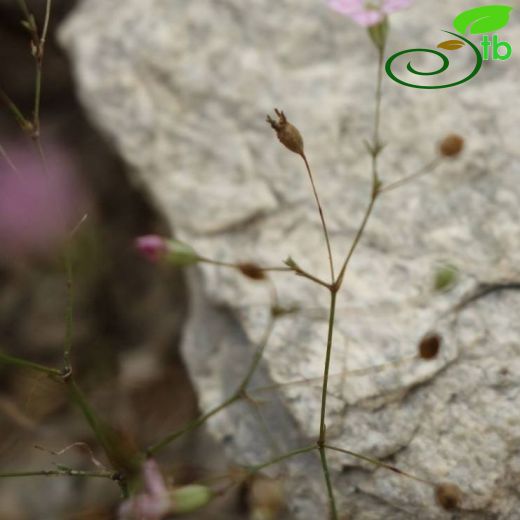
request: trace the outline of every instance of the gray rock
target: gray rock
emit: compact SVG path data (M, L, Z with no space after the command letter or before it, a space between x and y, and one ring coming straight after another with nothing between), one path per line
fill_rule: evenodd
M385 79L382 130L387 145L381 159L381 178L388 183L416 170L434 157L437 141L451 131L465 136L468 145L461 159L444 162L436 173L380 197L339 297L327 419L329 443L390 462L426 480L456 483L464 493L459 519L519 519L520 387L520 294L503 290L474 302L457 315L449 310L481 282L520 279L519 160L517 141L519 68L511 61L486 63L479 75L461 87L432 91L405 88ZM370 194L370 163L362 141L371 135L376 54L363 29L313 0L268 1L216 0L212 2L154 1L83 0L62 29L62 40L74 63L80 95L93 120L103 129L135 171L135 180L147 191L180 237L194 246L202 255L225 261L252 260L264 265L279 265L289 254L307 270L327 278L327 261L319 220L301 159L281 147L264 121L265 113L280 105L304 136L331 231L335 261L338 266L356 233ZM244 402L211 419L209 428L236 463L255 463L271 458L276 451L298 447L317 437L327 321L328 291L294 276L282 272L273 276L283 306L300 305L301 312L278 320L255 385L306 380L257 397L269 401L260 407L271 434L266 436ZM202 266L188 275L193 296L183 349L204 409L211 409L233 391L265 326L269 291L227 269ZM338 453L330 453L334 484L342 510L354 519L440 519L453 517L436 505L431 487ZM455 7L451 1L417 2L412 9L393 16L389 52L420 46L434 48L458 11L484 2ZM285 466L293 518L323 518L327 502L318 461L311 456L292 460ZM436 266L447 261L461 270L456 288L442 295L431 290ZM417 342L431 329L444 337L439 357L428 362L416 358ZM499 35L520 49L520 26L515 16ZM459 77L472 65L468 49L460 51Z

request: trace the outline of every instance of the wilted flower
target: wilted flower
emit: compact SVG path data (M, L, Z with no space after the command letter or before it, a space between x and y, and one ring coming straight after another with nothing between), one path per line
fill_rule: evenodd
M70 234L85 212L85 198L75 178L75 171L72 161L59 146L46 146L47 174L43 168L41 162L31 147L14 144L6 147L12 166L0 156L0 256L12 261L20 257L48 254L54 251Z
M334 10L353 19L358 24L365 27L370 27L381 23L388 14L401 10L410 6L413 0L327 0L329 7Z

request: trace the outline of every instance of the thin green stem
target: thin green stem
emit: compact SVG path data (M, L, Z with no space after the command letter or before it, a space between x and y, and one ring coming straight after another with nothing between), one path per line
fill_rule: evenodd
M39 138L40 122L40 117L41 95L42 87L43 65L43 61L45 49L45 45L48 31L51 10L52 4L52 0L46 0L46 4L45 15L42 33L40 37L38 37L35 52L36 73L35 78L35 90L34 105L33 120L35 136Z
M368 206L366 210L361 224L356 234L353 242L348 252L340 272L338 276L336 284L338 289L342 286L346 270L352 257L363 234L365 229L374 207L374 205L378 195L377 187L378 185L376 184L374 189Z
M234 269L239 269L241 265L240 263L215 260L202 256L198 256L197 259L199 262L217 266L226 267ZM276 267L268 267L258 266L261 271L268 272L287 272L292 270L291 268L287 267L280 266Z
M321 462L326 485L330 508L330 520L338 520L338 515L337 508L332 485L326 456L325 449L322 444L319 448Z
M318 209L323 231L324 237L326 244L329 263L331 278L331 283L334 283L335 277L332 252L328 230L326 222L318 193L315 184L313 175L308 161L306 156L303 152L301 155L306 167L307 171L311 184L314 196Z
M30 24L31 19L31 15L25 0L17 0L18 3L20 8L22 11L28 23L29 22Z
M383 185L379 191L381 193L385 193L400 187L403 185L432 172L442 161L441 157L436 157L417 171L396 181Z
M19 174L18 169L17 169L15 164L13 163L5 149L1 144L0 146L0 155L5 161L10 168L15 174Z
M237 401L243 399L246 395L247 388L262 358L272 332L277 317L272 311L269 321L263 336L261 339L245 375L238 386L236 391L230 397L220 404L197 418L191 421L178 430L166 436L162 439L148 448L146 451L148 455L153 455L172 442L183 436L185 434L194 430L206 422L210 418ZM278 296L274 284L268 279L270 283L271 311L278 306Z
M17 106L5 92L4 90L0 88L0 99L5 105L12 114L15 119L23 131L27 131L30 127L32 128L31 124L25 117Z
M65 262L66 276L67 296L65 341L64 352L64 373L71 373L72 369L71 360L71 353L73 338L74 312L73 272L72 263L70 253L67 249L65 253Z
M330 450L338 452L349 455L360 460L370 463L374 465L388 470L408 478L430 485L435 485L435 483L426 479L421 478L406 472L396 467L374 458L370 457L348 450L329 445L325 445L324 448Z
M261 464L250 466L248 470L252 473L255 473L259 471L268 467L286 460L300 454L306 453L317 449L317 445L312 445L306 447L290 451L271 460Z
M117 473L108 471L89 471L69 469L56 469L54 470L48 470L4 473L0 473L0 478L36 477L37 476L68 476L77 477L100 478L106 478L114 481L117 476Z
M330 290L332 285L322 280L302 269L298 266L296 266L290 269L298 276L309 279L310 280L317 284L322 286Z
M347 254L336 282L338 290L342 285L346 270L353 254L363 234L381 187L378 172L378 158L382 148L380 141L381 101L382 103L382 86L384 55L384 46L378 49L379 53L375 99L375 106L373 132L373 140L371 148L372 163L371 167L372 173L372 182L371 199L363 218L361 225Z
M4 353L0 351L0 363L3 363L40 372L53 376L61 376L60 370L53 368L47 367L43 365L13 356Z
M326 352L324 369L321 402L320 425L319 443L324 444L326 437L326 426L325 422L327 398L327 394L331 357L333 342L333 338L337 293L335 290L330 292L331 297L329 311L329 315L328 330Z
M184 426L178 430L166 436L162 439L148 448L145 452L150 456L154 455L172 442L181 437L185 434L194 430L206 422L210 418L240 399L239 395L235 394L217 406L193 420L189 422Z

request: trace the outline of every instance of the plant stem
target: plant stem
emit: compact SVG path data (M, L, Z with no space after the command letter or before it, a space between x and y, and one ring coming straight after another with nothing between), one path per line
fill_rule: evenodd
M308 161L306 156L303 152L301 155L306 167L319 213L327 249L331 278L331 283L334 283L335 277L332 252L328 230L325 219L319 196L316 188L313 175Z
M241 398L236 394L235 394L223 402L206 413L189 422L180 429L168 435L161 440L149 447L146 451L147 455L151 456L154 455L161 450L167 445L189 432L193 431L204 423L210 418Z
M327 392L329 376L330 364L333 341L333 336L337 293L338 292L332 290L330 294L331 297L329 311L329 315L328 330L326 351L321 401L320 424L319 442L322 444L325 443L326 435L326 427L325 420L326 412Z
M385 193L401 186L431 172L442 162L441 157L436 157L416 172L411 174L391 183L382 186L379 192L381 193Z
M337 508L331 481L330 476L324 445L319 445L320 458L321 462L326 485L328 497L329 497L330 515L331 520L338 520L338 515Z
M0 351L0 363L4 363L23 368L29 369L40 372L45 373L52 376L61 376L60 370L53 368L47 367L43 365L29 361L13 356L4 353Z
M29 127L32 127L31 123L27 120L15 103L11 99L4 90L0 88L0 100L4 103L15 119L23 131L27 131Z
M366 226L373 210L376 199L378 195L378 185L377 182L374 186L369 204L366 210L361 224L357 232L353 242L348 252L340 272L337 279L336 283L338 290L342 285L346 270L350 261L363 234Z
M396 467L383 462L377 459L373 458L348 450L329 445L325 445L324 448L346 454L358 459L368 462L374 465L388 470L406 477L417 481L431 485L435 485L436 484L430 481L413 475L401 470Z
M247 388L260 362L273 330L276 319L276 315L272 312L278 305L278 297L275 287L271 282L270 286L271 306L271 315L265 331L253 356L252 360L246 373L238 386L236 391L228 398L220 404L187 424L178 430L166 436L162 439L148 448L145 452L149 455L153 455L172 442L189 432L197 428L206 422L210 418L237 401L243 399L246 395Z
M28 471L24 472L0 473L0 478L34 477L35 476L61 476L84 477L90 477L105 478L114 480L117 474L118 473L107 471L88 471L69 469L56 469L54 470Z
M317 449L317 445L313 445L291 451L290 451L271 460L267 462L260 464L252 466L249 469L251 473L255 473L265 468L283 461L293 457L297 455L313 451Z
M72 263L68 249L65 253L65 263L66 275L67 295L66 322L65 344L64 349L64 373L71 373L72 369L71 360L71 353L73 338L74 310L73 274Z
M18 170L15 165L10 158L6 151L2 145L0 145L0 155L6 162L10 168L15 174L19 174Z

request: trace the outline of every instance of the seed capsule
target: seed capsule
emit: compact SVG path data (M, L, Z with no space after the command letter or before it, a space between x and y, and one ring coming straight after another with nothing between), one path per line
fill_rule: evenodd
M283 111L275 110L278 120L274 120L268 114L266 120L276 132L279 140L286 147L293 152L300 155L304 156L304 145L302 136L296 127L290 123L288 121Z

